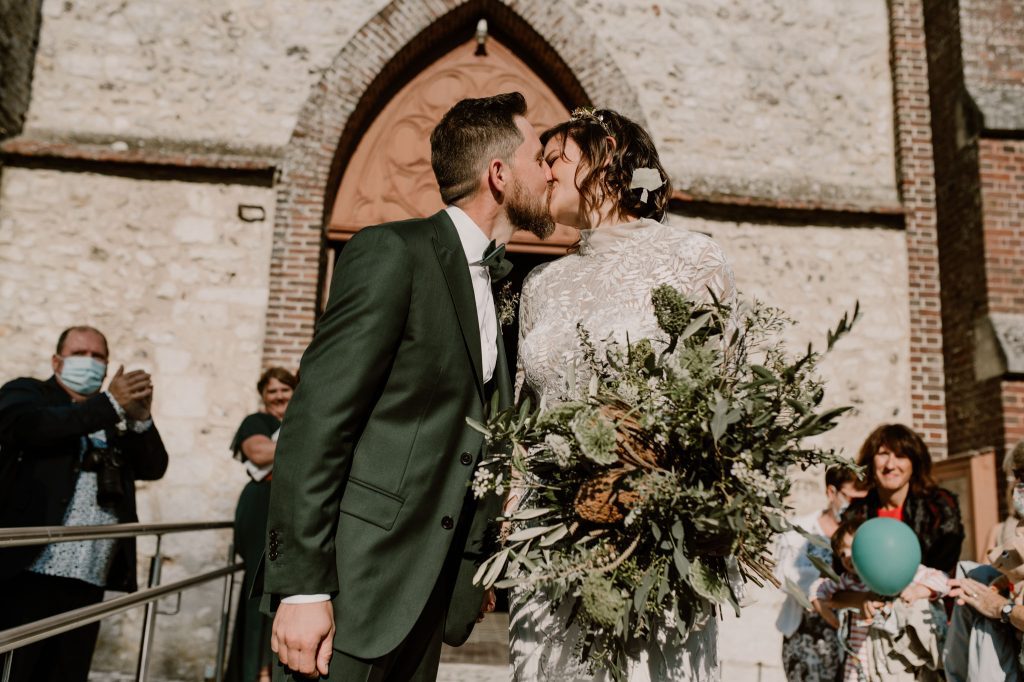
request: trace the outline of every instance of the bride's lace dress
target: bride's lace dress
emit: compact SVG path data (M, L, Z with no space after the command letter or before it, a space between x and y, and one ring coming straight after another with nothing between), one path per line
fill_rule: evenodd
M730 301L735 295L734 277L719 247L707 236L648 220L638 221L581 232L580 251L534 269L525 281L520 310L519 381L521 388L549 402L570 399L586 388L589 378L578 340L577 326L581 324L596 344L610 338L620 342L663 336L656 325L650 291L661 284L670 284L690 296L708 300L711 290L719 300ZM567 599L555 613L550 613L550 604L540 597L513 593L511 609L511 657L515 682L564 682L611 679L605 672L595 677L579 662L578 645L580 633L576 625L566 625L572 606ZM663 641L659 646L638 650L629 670L629 682L718 680L717 621L711 617L694 629L682 646L670 647Z

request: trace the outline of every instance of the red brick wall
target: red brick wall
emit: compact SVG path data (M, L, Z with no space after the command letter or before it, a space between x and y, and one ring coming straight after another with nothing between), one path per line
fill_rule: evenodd
M982 139L980 143L980 173L988 299L988 310L995 312L1024 313L1024 141Z
M909 281L912 426L922 434L935 456L941 458L947 455L946 404L944 377L942 306L940 296L939 248L929 91L929 69L925 38L924 14L921 0L892 0L889 5L899 189L905 210Z
M993 312L1024 314L1024 140L993 140L989 139L980 141L980 172L988 299L988 309ZM1024 440L1024 380L1001 380L998 392L1002 419L1001 429L1002 445L1007 449Z
M983 120L968 95L970 82L998 83L1006 75L1008 66L1024 54L979 43L978 36L988 30L1002 10L999 2L925 0L925 6L938 213L942 309L950 452L954 454L994 447L999 458L1021 433L1020 383L998 377L978 382L975 376L975 324L991 312L1024 312L1024 143L1014 140L984 139Z

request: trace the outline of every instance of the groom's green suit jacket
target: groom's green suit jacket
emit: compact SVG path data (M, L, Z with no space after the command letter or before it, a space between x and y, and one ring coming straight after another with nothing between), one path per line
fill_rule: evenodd
M489 387L483 385L479 326L467 260L456 231L446 212L428 218L386 224L361 230L343 249L332 281L328 305L300 365L300 381L286 413L277 445L273 476L265 567L265 593L277 595L332 593L336 625L335 648L361 658L375 658L394 650L410 631L438 579L449 549L460 553L459 574L445 624L445 642L458 645L468 637L480 608L483 592L470 581L482 557L483 544L500 507L496 496L467 504L473 521L464 547L450 547L484 443L482 436L466 424L466 416L482 421ZM499 330L494 385L503 406L511 402L512 388Z

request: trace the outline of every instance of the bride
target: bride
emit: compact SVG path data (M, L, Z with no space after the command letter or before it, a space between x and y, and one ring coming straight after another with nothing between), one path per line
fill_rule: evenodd
M732 272L717 244L706 236L662 223L672 188L648 133L636 123L610 110L576 110L571 119L543 133L545 162L551 167L550 210L555 221L581 229L579 247L569 255L534 269L524 283L520 310L519 383L521 390L550 403L576 398L589 381L576 330L580 324L594 341L660 337L651 301L651 289L668 283L691 297L708 300L712 295L729 303L735 292ZM559 682L609 679L604 670L596 678L579 659L583 634L571 620L572 599L565 599L554 612L543 594L513 593L511 607L511 660L515 682ZM662 631L659 643L637 644L627 676L630 682L719 680L716 619L711 618L695 626L682 646L669 647ZM511 495L506 506L531 503Z

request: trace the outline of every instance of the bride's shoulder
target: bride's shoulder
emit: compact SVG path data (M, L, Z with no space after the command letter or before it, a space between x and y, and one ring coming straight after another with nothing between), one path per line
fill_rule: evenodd
M710 257L724 260L724 253L720 245L708 234L677 225L659 223L654 227L653 234L659 245L658 252L669 258L688 257L698 254L705 258Z
M527 295L529 291L542 288L549 282L557 280L560 272L564 269L567 257L563 256L554 260L545 262L533 268L524 279L523 288L524 295Z

